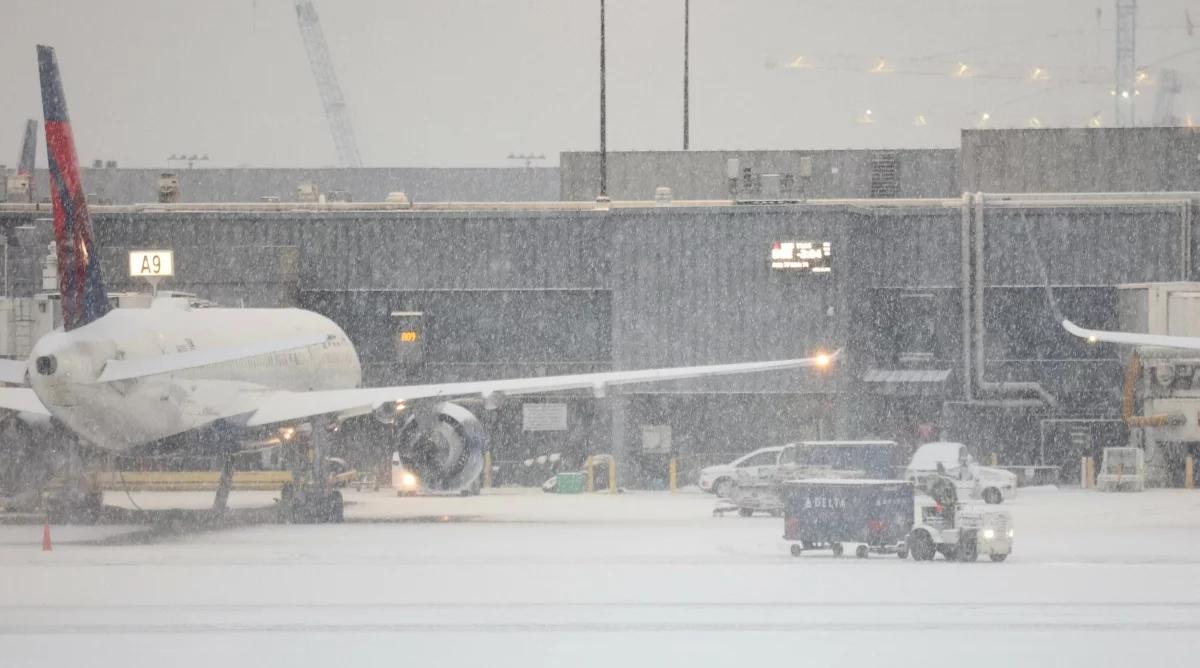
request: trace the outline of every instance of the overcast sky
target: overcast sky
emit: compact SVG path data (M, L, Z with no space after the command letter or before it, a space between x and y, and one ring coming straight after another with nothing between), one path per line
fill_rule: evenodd
M1095 116L1106 126L1113 120L1114 3L1094 0L692 0L692 149L955 147L960 128L985 121L993 127L1082 126ZM81 160L116 159L124 166L161 167L170 153L208 153L211 166L320 166L336 164L335 153L297 26L292 0L59 0L55 2L0 0L0 66L6 90L0 98L0 164L15 164L24 118L41 116L34 44L57 46ZM505 166L510 152L541 153L556 165L558 151L595 149L598 144L598 0L314 0L348 103L364 163L376 166ZM682 0L608 0L609 145L612 150L681 148ZM1152 79L1137 99L1139 118L1148 122L1154 115L1157 76L1164 65L1178 69L1184 84L1174 109L1182 117L1194 108L1200 121L1200 35L1188 36L1186 10L1200 22L1200 1L1159 0L1139 3L1138 59ZM961 62L972 76L951 77ZM883 57L883 74L868 73ZM1029 81L1036 66L1045 80Z

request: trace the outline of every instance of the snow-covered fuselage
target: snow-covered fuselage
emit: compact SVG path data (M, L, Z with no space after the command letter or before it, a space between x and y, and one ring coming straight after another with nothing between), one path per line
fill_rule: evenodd
M222 419L233 423L253 412L264 394L277 391L306 391L356 388L362 380L358 355L342 328L320 314L298 309L190 309L183 299L158 299L150 309L117 309L88 324L68 332L56 331L37 341L27 365L31 387L50 413L82 438L100 448L120 452L204 428ZM233 349L307 336L320 339L321 343L170 372L105 382L98 381L109 361L134 361L214 349Z

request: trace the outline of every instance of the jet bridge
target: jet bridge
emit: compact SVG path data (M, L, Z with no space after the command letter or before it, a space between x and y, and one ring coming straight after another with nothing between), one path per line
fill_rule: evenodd
M1122 417L1130 428L1131 445L1141 445L1145 450L1147 484L1154 486L1178 485L1186 456L1200 453L1200 351L1140 346L1128 354L1122 402ZM1180 336L1200 336L1200 282L1168 282L1119 285L1118 310L1121 331Z

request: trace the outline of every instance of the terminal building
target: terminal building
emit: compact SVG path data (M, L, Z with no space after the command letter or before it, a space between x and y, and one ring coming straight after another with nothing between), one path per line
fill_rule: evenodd
M1062 466L1064 480L1078 475L1079 458L1131 438L1122 415L1126 353L1113 346L1089 344L1064 332L1047 302L1046 280L1063 315L1090 328L1122 327L1122 285L1196 280L1195 217L1200 149L1190 128L1123 130L966 131L960 150L891 152L889 171L873 152L699 152L610 156L612 207L598 208L587 188L590 155L563 154L559 202L447 204L408 202L111 205L93 207L93 219L112 291L142 290L123 274L130 249L172 248L176 276L162 288L193 293L227 306L299 306L325 313L343 326L360 351L368 384L412 383L790 358L842 348L844 357L828 372L794 372L628 387L600 399L586 394L509 398L493 410L471 406L491 430L493 459L512 462L555 452L574 463L593 453L613 453L629 487L664 485L670 457L678 457L685 472L761 446L808 438L888 438L911 443L940 439L964 441L980 456L1008 464ZM50 234L44 205L0 205L10 296L33 297ZM1100 165L1134 144L1141 146L1114 176ZM1040 154L1072 145L1082 145L1075 163Z

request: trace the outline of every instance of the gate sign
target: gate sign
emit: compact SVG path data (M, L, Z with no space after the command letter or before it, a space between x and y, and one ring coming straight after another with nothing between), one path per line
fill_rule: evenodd
M131 277L144 277L149 278L173 276L173 252L169 250L135 250L129 252L129 273Z

